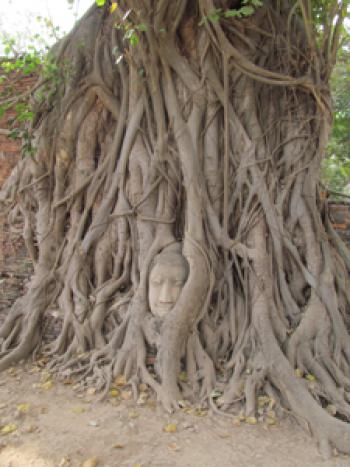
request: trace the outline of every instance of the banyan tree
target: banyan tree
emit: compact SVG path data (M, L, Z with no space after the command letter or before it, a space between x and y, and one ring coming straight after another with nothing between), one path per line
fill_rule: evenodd
M34 354L47 355L49 369L59 377L76 377L83 386L93 386L104 393L119 374L137 391L140 382L147 385L167 411L174 410L185 402L207 404L214 412L257 417L258 403L265 397L294 414L301 424L308 426L326 456L335 449L350 453L350 323L349 252L330 224L326 198L319 185L320 169L330 131L332 111L329 83L348 2L342 1L319 2L279 0L254 1L224 0L124 0L92 6L75 27L51 52L58 67L53 77L46 74L31 95L34 119L29 130L33 152L22 159L2 189L2 200L10 206L10 219L23 219L23 236L35 269L27 293L13 304L1 329L0 370ZM44 330L50 320L55 320L56 340L46 341Z

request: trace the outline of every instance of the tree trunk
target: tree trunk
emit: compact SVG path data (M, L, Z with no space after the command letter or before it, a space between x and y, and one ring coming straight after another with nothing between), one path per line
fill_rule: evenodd
M350 341L348 333L350 296L347 286L350 257L328 221L327 206L318 187L319 171L330 129L329 65L324 54L316 50L305 16L287 2L268 1L244 16L239 1L224 2L185 0L136 1L122 0L115 9L92 7L69 35L54 50L61 76L35 92L33 104L36 114L32 130L36 152L9 181L16 189L25 222L25 239L36 269L27 295L15 303L1 330L1 370L35 351L50 355L49 368L60 376L79 375L82 383L107 391L116 376L123 374L130 384L147 383L169 411L179 406L180 400L200 401L218 412L243 415L248 421L273 418L272 406L287 408L308 425L326 455L334 448L350 453ZM55 342L41 341L41 321L54 310L59 311L61 327ZM150 282L150 274L159 265L167 265L161 278ZM149 294L155 293L161 315L150 307ZM185 282L175 278L176 261L179 273L186 270ZM3 191L3 199L14 193L9 185Z

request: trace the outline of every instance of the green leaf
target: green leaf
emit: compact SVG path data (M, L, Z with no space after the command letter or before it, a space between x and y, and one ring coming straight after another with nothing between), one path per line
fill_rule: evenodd
M254 8L251 6L243 6L240 10L241 14L244 16L249 16L253 14L254 12Z
M98 7L103 7L105 5L106 1L107 0L95 0Z
M136 27L139 31L144 32L148 31L147 30L147 25L144 23L142 23L136 26Z
M234 17L241 17L241 11L239 10L228 10L224 12L224 14L225 18Z
M131 35L129 39L131 45L134 46L138 44L139 42L139 38L135 33Z

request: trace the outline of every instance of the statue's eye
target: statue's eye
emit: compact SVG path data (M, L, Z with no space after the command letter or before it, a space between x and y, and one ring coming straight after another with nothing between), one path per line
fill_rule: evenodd
M183 286L184 283L181 279L180 281L176 281L175 284L175 285L179 287Z
M160 286L162 282L161 280L154 279L152 280L151 281L152 285L156 286Z

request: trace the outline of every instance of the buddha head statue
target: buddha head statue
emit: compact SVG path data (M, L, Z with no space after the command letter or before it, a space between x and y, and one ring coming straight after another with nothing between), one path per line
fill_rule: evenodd
M187 261L181 253L181 247L177 243L165 249L154 258L150 268L148 295L149 305L151 313L156 317L163 318L169 313L176 303L180 295L182 289L187 279L189 268Z

